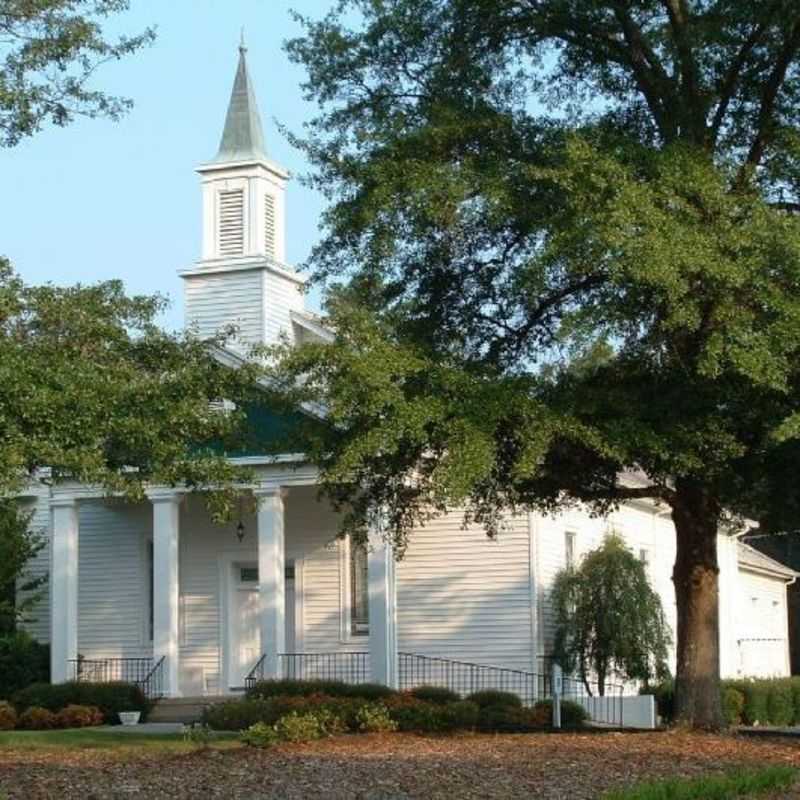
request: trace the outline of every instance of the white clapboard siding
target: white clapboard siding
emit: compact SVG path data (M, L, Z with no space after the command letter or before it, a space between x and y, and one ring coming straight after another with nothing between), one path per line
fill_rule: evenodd
M232 325L238 329L237 338L239 346L260 343L262 339L263 317L263 305L262 276L257 270L189 276L185 278L185 308L187 327L194 330L202 337L210 337Z
M397 617L398 647L399 651L527 670L532 670L531 613L531 588L528 521L526 515L509 519L507 527L496 540L490 540L479 525L462 530L462 514L453 512L414 532L404 557L397 566Z
M149 503L131 505L118 502L97 500L79 502L78 583L78 651L87 658L136 657L151 654L152 648L149 640L147 579L145 563L145 543L152 530L152 511Z
M25 580L49 577L51 552L51 531L49 498L44 495L35 500L22 502L22 508L31 514L31 529L43 539L43 546L34 558L28 563L25 573ZM38 641L47 642L50 638L50 622L49 581L45 581L35 593L37 600L27 613L23 628ZM24 600L31 595L20 594L20 599Z
M218 248L220 257L235 256L241 256L244 252L244 191L240 189L220 191L218 196L219 208Z
M667 620L674 629L676 619L674 590L671 577L675 554L674 529L670 520L647 507L627 505L605 518L593 518L587 511L575 509L555 516L537 516L535 524L537 539L539 594L540 651L544 655L551 655L555 633L555 615L550 595L556 575L566 566L565 533L569 531L575 532L575 551L577 563L590 550L600 545L604 537L612 531L621 536L631 550L639 557L643 550L646 554L648 574L655 590L659 593Z
M789 662L788 655L786 585L782 579L740 569L739 593L736 599L737 617L736 631L737 657L737 673L744 677L765 677L784 676L789 674Z
M265 306L264 329L264 341L271 344L279 341L282 334L291 333L292 327L290 316L291 310L299 311L304 309L304 297L299 284L275 272L267 270L264 275L264 302Z

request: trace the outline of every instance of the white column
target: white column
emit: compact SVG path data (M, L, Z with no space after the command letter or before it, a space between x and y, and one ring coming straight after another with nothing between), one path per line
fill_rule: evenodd
M74 665L69 663L78 657L78 542L79 530L77 501L74 497L56 497L51 500L52 518L52 542L51 599L51 683L60 683L73 678Z
M381 530L370 531L368 554L369 642L371 678L373 682L398 688L398 666L395 589L395 561L392 547L385 539Z
M259 593L260 643L261 651L266 657L264 663L264 677L269 678L280 678L280 665L279 654L285 653L285 549L284 506L286 491L278 487L262 487L254 491L258 503L257 518L258 541Z
M147 493L153 507L153 649L154 662L164 657L163 676L163 691L167 697L180 697L179 680L179 505L182 494L171 490L153 490Z

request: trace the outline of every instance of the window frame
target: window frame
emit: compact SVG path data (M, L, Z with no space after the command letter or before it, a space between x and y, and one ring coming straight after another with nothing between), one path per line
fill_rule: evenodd
M366 577L367 617L366 623L357 623L354 619L354 606L353 601L355 588L353 584L353 575L352 544L349 536L339 540L340 601L340 639L341 643L362 642L369 638L369 606L368 595L369 591L368 578L368 572Z

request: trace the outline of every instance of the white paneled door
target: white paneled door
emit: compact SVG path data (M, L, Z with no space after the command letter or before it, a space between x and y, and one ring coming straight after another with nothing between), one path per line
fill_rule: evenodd
M236 688L244 686L245 679L264 652L260 643L258 566L256 562L237 562L232 565L230 604L230 628L229 645L231 649L231 657L229 663L229 685ZM292 652L295 639L295 594L293 572L287 569L287 577L285 585L286 607L286 641L288 652Z

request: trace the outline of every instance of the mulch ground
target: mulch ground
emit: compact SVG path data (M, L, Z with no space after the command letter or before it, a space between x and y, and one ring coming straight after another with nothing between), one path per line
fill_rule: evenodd
M800 741L665 732L661 733L610 733L474 736L443 738L396 735L348 736L304 745L287 745L267 751L248 749L208 750L179 755L159 753L150 748L122 757L113 750L58 751L0 750L0 795L28 800L118 798L213 798L303 800L310 798L374 800L505 798L552 798L578 800L600 797L606 789L654 777L698 775L740 765L788 764L800 767ZM800 790L781 797L800 798Z

